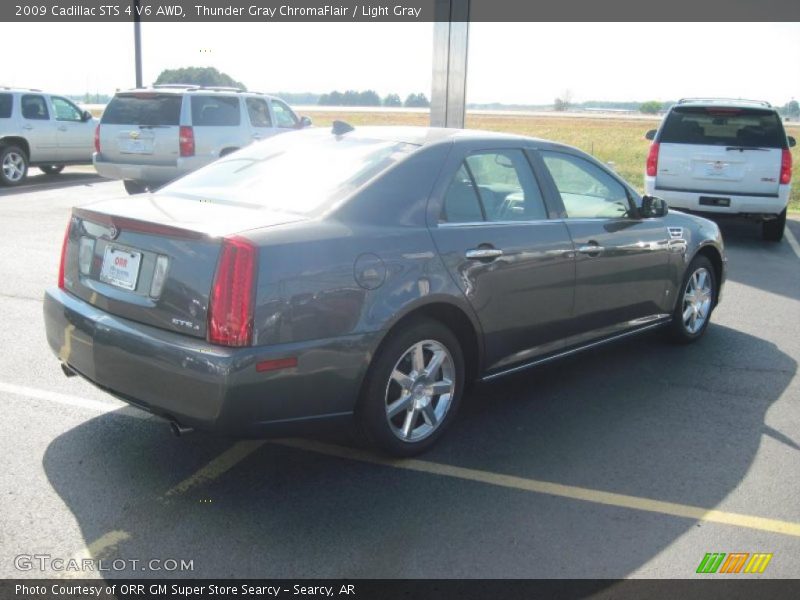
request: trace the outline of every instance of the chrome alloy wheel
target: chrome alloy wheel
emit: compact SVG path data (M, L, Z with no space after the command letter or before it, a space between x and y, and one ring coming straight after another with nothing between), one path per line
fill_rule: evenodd
M711 308L713 298L712 279L711 275L705 267L700 267L692 274L687 283L683 298L683 309L682 314L684 327L689 334L694 334L701 330L708 318Z
M15 183L20 181L24 175L25 171L25 158L20 153L12 151L7 153L4 158L2 164L3 173L7 180Z
M410 347L395 365L386 388L385 401L386 416L391 430L396 437L405 442L415 442L426 438L436 430L445 418L455 392L455 367L451 355L443 345L433 340L423 340Z

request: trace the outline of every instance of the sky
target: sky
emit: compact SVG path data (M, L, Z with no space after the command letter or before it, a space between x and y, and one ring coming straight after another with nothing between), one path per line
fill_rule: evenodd
M569 90L573 100L666 100L689 96L719 96L764 99L779 105L800 96L800 23L473 23L470 27L467 102L545 104ZM432 23L142 23L144 82L151 83L163 69L187 66L213 66L260 92L317 92L374 89L380 94L423 92L430 96L433 40ZM0 23L0 38L6 48L25 48L25 60L4 61L0 76L0 85L33 87L64 94L109 93L135 85L132 23Z

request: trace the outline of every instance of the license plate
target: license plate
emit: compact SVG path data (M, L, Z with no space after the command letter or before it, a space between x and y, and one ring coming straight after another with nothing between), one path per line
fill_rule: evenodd
M141 253L115 247L107 246L105 250L104 258L100 276L101 281L128 290L134 290L137 283L141 261Z
M135 154L148 154L152 153L152 143L148 140L135 139L133 140L128 140L123 143L121 148L123 152Z

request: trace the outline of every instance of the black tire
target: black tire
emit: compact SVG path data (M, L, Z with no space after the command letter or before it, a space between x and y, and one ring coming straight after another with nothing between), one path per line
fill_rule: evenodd
M124 180L123 184L126 191L129 195L132 195L144 193L147 191L147 186L135 181L128 180Z
M28 158L26 154L20 147L12 145L0 147L0 183L7 186L15 186L20 184L25 180L28 170Z
M687 268L681 285L678 294L671 324L669 330L669 337L673 342L685 344L694 342L702 337L708 326L716 301L718 290L716 276L712 263L707 257L701 255L694 258ZM696 315L694 323L689 317L689 322L685 321L684 314L694 303L688 300L690 292L690 284L697 285L691 282L696 273L702 273L706 275L709 287L709 292L693 296L699 300L708 296L709 303L702 324L694 330L692 325L697 326Z
M780 213L776 219L762 222L762 239L766 241L778 242L782 240L785 228L787 215L787 209Z
M434 445L447 429L458 410L464 390L465 370L462 350L456 337L447 327L432 319L418 318L401 324L383 344L370 365L355 414L358 431L365 442L393 456L406 457L422 453ZM440 365L427 375L423 370L418 378L408 377L405 387L392 376L396 368L403 374L414 374L412 354L418 345L422 348L423 364L430 367L433 356L445 349L445 355ZM399 406L399 398L410 398L407 408L398 410L397 414L390 418L387 408L393 404ZM435 394L436 387L447 387L449 381L452 392ZM401 423L411 423L408 436L404 436Z
M39 168L44 174L50 176L54 176L60 174L63 170L65 168L64 165L41 165Z

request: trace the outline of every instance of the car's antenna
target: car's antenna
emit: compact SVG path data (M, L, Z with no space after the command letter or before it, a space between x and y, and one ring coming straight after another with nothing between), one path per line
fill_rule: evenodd
M334 120L332 126L332 133L337 136L343 135L352 131L354 131L354 127L348 123L344 121L338 120Z

